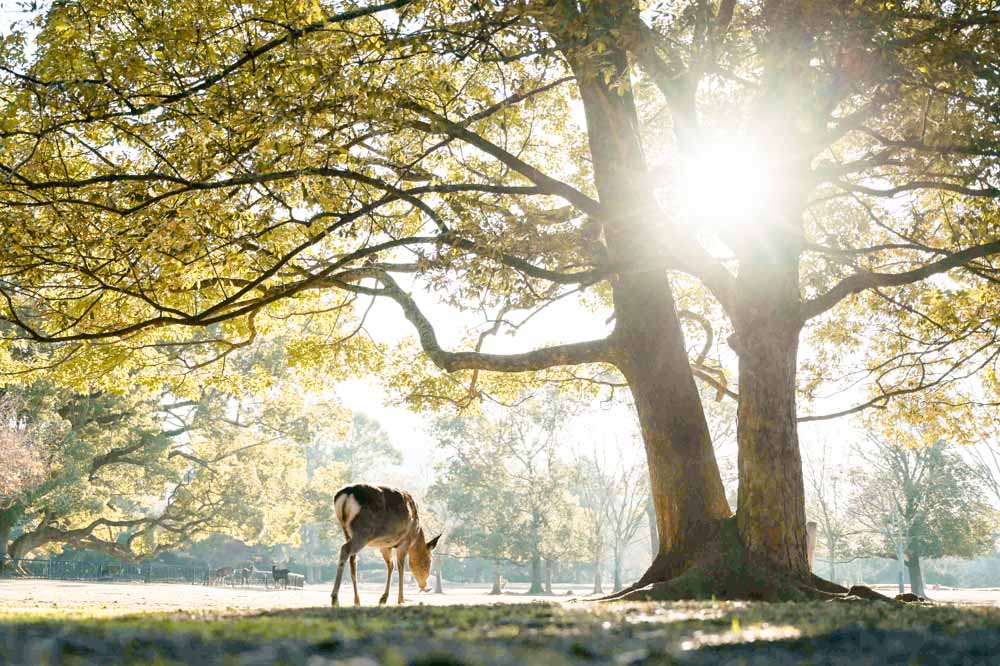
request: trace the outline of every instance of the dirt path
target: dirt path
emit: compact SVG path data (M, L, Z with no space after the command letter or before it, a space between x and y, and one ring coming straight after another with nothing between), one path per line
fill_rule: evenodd
M183 584L98 583L46 580L0 579L0 613L26 614L97 615L111 616L151 612L233 611L240 612L329 607L329 585L310 585L303 589L267 590L257 587L211 587ZM407 606L481 605L561 601L584 597L567 595L568 586L557 587L557 596L528 596L524 589L513 586L502 595L490 595L488 586L452 586L441 595L418 592L411 587L406 589ZM948 604L973 604L983 606L1000 606L1000 589L953 589L928 591L933 601ZM361 584L360 589L362 605L366 607L376 606L383 587L379 584ZM341 589L340 604L351 606L352 595L349 585ZM896 588L880 585L879 590L891 595ZM389 599L394 606L395 585Z
M307 586L303 589L267 590L257 587L207 587L202 585L142 583L94 583L70 581L8 579L0 581L0 612L118 615L138 612L241 611L325 607L330 605L330 585ZM418 592L410 587L405 592L407 605L470 605L565 600L566 588L558 590L559 597L527 596L519 589L509 589L505 595L488 595L489 588L485 586L453 587L440 595ZM363 584L359 586L362 606L376 606L384 586L377 584ZM340 599L342 605L352 605L352 592L349 584L341 588ZM395 604L395 584L389 602Z

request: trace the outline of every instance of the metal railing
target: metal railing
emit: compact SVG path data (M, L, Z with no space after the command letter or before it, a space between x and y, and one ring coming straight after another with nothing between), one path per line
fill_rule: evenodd
M270 589L276 587L269 570L254 570L245 580L238 568L232 575L217 579L213 574L217 569L205 566L190 566L150 563L135 564L42 559L32 558L15 561L5 557L0 564L0 578L25 578L107 582L181 583L227 586L258 586ZM287 587L303 587L304 577L290 572Z
M150 582L200 583L205 581L209 569L205 567L174 565L153 563L132 564L120 563L103 563L83 561L39 559L33 558L19 560L15 563L7 557L0 568L0 578L37 578L67 580L104 581Z

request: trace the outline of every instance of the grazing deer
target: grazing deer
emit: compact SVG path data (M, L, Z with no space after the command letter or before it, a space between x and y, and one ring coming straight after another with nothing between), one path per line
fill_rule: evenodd
M396 549L396 567L398 571L398 604L404 604L404 566L408 555L411 570L422 592L427 590L426 585L431 570L431 552L437 544L440 535L427 542L419 520L416 503L408 492L388 487L359 484L345 487L337 492L334 499L335 514L343 529L346 541L341 550L335 582L331 596L332 606L338 606L338 595L345 563L349 561L354 592L354 606L360 606L357 583L357 554L367 546L379 548L387 568L387 579L384 592L379 601L381 606L387 602L393 571L392 549Z
M289 568L277 569L273 563L272 565L272 577L275 587L278 588L280 582L280 587L287 589L288 585Z
M212 575L208 577L207 585L212 585L217 582L221 584L228 577L233 573L233 567L222 567L214 571Z

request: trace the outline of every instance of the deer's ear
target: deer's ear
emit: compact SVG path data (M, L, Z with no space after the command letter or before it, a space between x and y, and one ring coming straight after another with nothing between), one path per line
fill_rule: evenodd
M428 550L433 550L436 546L441 536L441 533L426 543Z

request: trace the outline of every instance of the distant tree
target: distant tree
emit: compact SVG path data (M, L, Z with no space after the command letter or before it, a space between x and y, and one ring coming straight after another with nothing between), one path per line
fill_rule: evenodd
M466 554L494 562L494 577L493 594L501 594L500 569L502 561L522 561L528 549L527 539L529 517L522 503L519 490L504 461L506 451L496 425L482 416L445 418L437 420L432 431L448 456L440 468L438 479L428 492L428 496L444 498L448 511L454 514L458 523L451 535L451 543L460 546Z
M334 428L343 411L306 411L306 393L295 373L277 371L274 359L257 353L230 356L229 373L209 384L190 386L182 395L158 383L151 386L139 381L116 390L81 392L38 378L4 389L4 396L18 406L12 418L5 419L4 432L29 433L35 450L44 450L44 470L12 493L6 492L0 507L0 537L11 538L4 551L17 561L37 549L65 546L97 551L128 561L149 557L218 531L254 544L294 541L299 526L309 517L302 494L307 484L304 446L318 430ZM270 379L264 384L258 379L265 371Z
M969 454L969 458L976 475L983 485L984 489L988 492L995 507L1000 507L1000 419L994 419L989 437L965 449Z
M595 563L595 579L594 594L604 591L600 579L600 556L605 547L609 547L612 556L613 592L622 590L622 563L625 550L634 542L647 514L649 502L646 468L641 461L629 462L620 458L622 452L615 446L615 456L613 460L595 451L577 461L578 481L580 485L580 499L589 518L590 532L589 540Z
M963 461L960 455L941 440L924 447L908 441L887 442L872 436L869 446L857 450L865 465L855 471L856 493L851 502L851 512L864 536L857 546L862 553L897 560L908 569L912 593L924 596L921 559L947 556L969 558L988 552L995 543L996 513L988 505L973 469Z
M339 463L343 468L348 481L358 481L366 473L385 465L398 464L402 462L402 454L392 443L390 437L378 420L362 412L354 412L350 418L350 428L341 437L323 441L318 447L327 462Z
M836 565L843 559L849 558L848 548L852 529L849 511L850 471L834 465L830 460L830 449L825 444L817 454L805 457L805 475L807 491L807 515L817 523L817 539L816 549L825 553L823 557L827 563L827 579L836 582Z
M608 539L606 521L607 510L610 499L605 477L601 472L602 466L597 455L592 454L578 459L575 466L575 488L585 529L582 542L594 570L593 594L603 594L602 566Z
M527 400L490 418L484 416L447 418L435 423L435 436L450 455L436 488L452 499L448 506L462 522L452 537L474 545L473 549L496 560L507 559L528 561L531 572L530 594L544 594L543 565L546 555L555 556L559 549L550 545L567 529L565 500L570 481L570 469L557 456L557 445L565 424L566 406L547 393L543 398ZM494 526L487 535L482 532L485 525Z
M21 498L24 493L37 486L45 478L47 443L37 424L28 422L24 417L22 398L8 389L0 393L0 458L6 463L0 466L0 564L6 555L11 533L23 512Z

